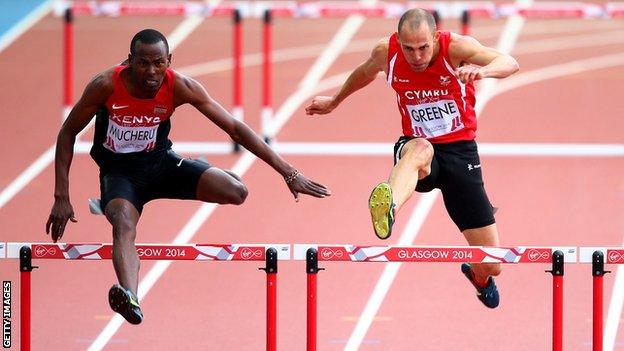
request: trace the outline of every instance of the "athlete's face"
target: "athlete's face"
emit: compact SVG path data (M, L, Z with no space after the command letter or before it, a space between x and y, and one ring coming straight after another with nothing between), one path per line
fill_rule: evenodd
M399 42L403 53L412 70L419 72L424 71L430 64L437 48L438 33L433 33L425 21L417 28L412 28L408 25L403 25L398 35Z
M138 88L146 92L153 92L158 91L163 82L166 71L170 64L171 60L171 54L167 54L167 49L165 43L161 41L153 44L145 44L139 41L135 43L134 54L129 54L129 63L131 67L133 79L137 84Z

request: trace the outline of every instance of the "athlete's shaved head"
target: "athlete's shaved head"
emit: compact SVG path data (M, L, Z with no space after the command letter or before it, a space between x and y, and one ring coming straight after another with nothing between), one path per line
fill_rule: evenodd
M427 24L432 34L436 32L437 28L436 25L435 20L432 14L422 9L417 8L406 11L402 16L399 21L397 33L400 34L402 29L417 30L423 23Z
M145 44L155 44L161 42L163 42L166 48L166 54L169 54L169 46L166 38L163 34L156 30L152 29L145 29L135 34L131 41L130 48L130 52L133 56L136 52L136 44L139 42Z

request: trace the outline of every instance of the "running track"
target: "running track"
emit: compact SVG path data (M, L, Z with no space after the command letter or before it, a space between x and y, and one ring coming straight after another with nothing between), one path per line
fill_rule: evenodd
M503 92L491 98L480 115L479 143L545 143L622 144L624 108L618 91L624 78L624 23L614 21L530 20L518 27L520 34L512 50L521 65L521 73L493 88ZM361 341L352 338L349 348L358 350L548 350L550 346L550 277L541 266L508 266L498 281L502 296L501 308L485 311L456 265L402 265ZM624 181L621 176L623 157L483 156L482 161L487 189L494 204L501 208L497 215L503 245L619 246L623 244ZM287 155L287 159L306 174L332 188L333 197L323 200L305 198L295 204L281 178L262 162L251 162L243 177L251 192L247 202L240 207L220 206L200 223L190 242L252 242L380 244L371 233L366 203L370 187L387 176L392 160L387 156L355 156ZM142 302L147 319L140 328L123 324L105 344L105 350L264 350L264 275L253 264L176 262L166 269ZM0 137L0 191L4 189L54 143L61 116L61 25L58 18L46 15L0 54L3 69L0 93L4 114ZM33 350L87 350L112 318L105 296L115 277L110 262L68 262L43 261L33 277ZM329 116L309 119L300 105L276 136L281 141L341 142L394 142L400 131L393 94L380 78ZM345 350L358 320L384 270L383 264L327 264L319 276L319 350ZM126 57L130 36L143 27L156 27L168 35L184 20L180 18L78 18L76 34L76 98L90 77ZM275 26L275 57L297 47L305 54L276 64L274 75L276 111L288 98L347 19L307 20L278 19ZM230 72L227 66L204 74L196 65L227 59L230 53L230 18L214 18L203 22L174 50L173 68L193 73L222 104L230 106ZM0 209L3 241L47 241L43 228L52 203L53 167L49 166ZM415 195L399 216L392 243L415 236L414 244L461 245L465 243L448 218L439 197ZM305 278L303 262L290 262L279 267L278 348L284 351L305 349ZM79 222L69 226L63 240L77 242L109 242L111 237L105 219L88 214L86 199L98 194L97 168L87 155L76 155L71 169L71 195ZM565 350L591 350L591 282L589 266L566 267ZM139 227L139 242L172 242L201 207L199 203L163 200L148 205ZM366 19L319 80L346 73L367 56L376 40L395 29L394 20ZM176 141L227 141L226 136L187 106L176 111L171 138ZM251 64L245 71L245 107L247 122L258 131L261 67ZM507 21L477 20L472 33L484 43L495 47ZM245 53L259 53L260 23L256 20L245 21ZM18 297L16 261L0 261L0 276L14 282L13 299ZM209 161L222 168L240 167L241 155L209 156ZM18 308L13 308L14 350L18 348L19 328ZM432 199L430 211L422 218L410 218L416 206L425 206ZM615 273L605 278L606 306L610 302ZM624 334L616 329L614 350L624 349ZM156 264L143 262L142 277ZM615 308L615 322L619 322L621 310Z

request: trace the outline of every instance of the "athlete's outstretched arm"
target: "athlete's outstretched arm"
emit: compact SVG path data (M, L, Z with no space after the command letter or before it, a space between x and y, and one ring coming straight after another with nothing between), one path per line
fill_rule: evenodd
M231 116L218 102L211 98L201 84L190 78L176 73L174 107L186 103L191 104L220 128L226 132L232 139L253 153L268 164L283 176L291 192L297 201L299 193L321 198L330 195L330 191L326 187L307 178L284 160L265 143L255 132L244 123Z
M510 55L502 53L492 48L484 46L472 37L453 34L451 40L449 51L451 58L458 61L459 65L455 72L459 79L464 83L485 78L505 78L515 73L519 70L519 66L516 60ZM466 63L469 65L461 65Z
M349 76L338 92L333 96L316 96L308 107L305 108L308 115L321 114L326 114L332 111L347 97L353 93L369 84L376 78L378 73L386 69L388 50L388 39L384 39L379 42L373 50L370 57L364 62L359 65Z
M54 204L46 224L46 233L51 233L53 242L59 241L63 234L68 220L76 222L69 196L69 171L73 156L73 149L77 134L84 129L100 107L112 92L112 86L110 78L105 72L94 78L87 86L81 98L76 104L63 124L57 138L55 161L55 175Z

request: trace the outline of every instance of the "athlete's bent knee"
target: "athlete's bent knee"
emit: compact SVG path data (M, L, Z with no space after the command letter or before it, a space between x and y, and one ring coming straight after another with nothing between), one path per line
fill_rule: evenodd
M126 206L120 205L107 206L105 213L107 219L112 226L113 232L113 240L134 241L136 234L136 222L135 217L131 212L132 210Z
M407 157L417 170L421 170L425 172L430 172L430 167L431 161L433 157L433 148L430 142L425 139L418 138L411 141L414 143L409 149L404 157Z
M241 182L236 181L228 195L228 203L236 205L241 205L246 199L248 195L248 190L246 186Z

